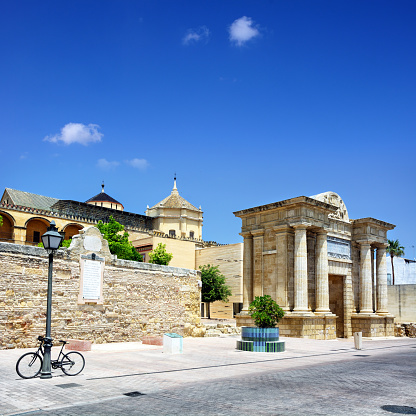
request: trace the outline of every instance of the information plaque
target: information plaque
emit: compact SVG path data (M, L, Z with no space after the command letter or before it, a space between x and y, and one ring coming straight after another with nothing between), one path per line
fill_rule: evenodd
M81 256L81 271L79 303L103 303L102 288L104 268L105 260L93 254L86 256Z

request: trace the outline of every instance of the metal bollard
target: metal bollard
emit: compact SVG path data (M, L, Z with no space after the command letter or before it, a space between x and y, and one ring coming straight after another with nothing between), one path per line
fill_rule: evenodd
M355 349L360 350L362 349L362 332L355 332L354 335L354 341Z

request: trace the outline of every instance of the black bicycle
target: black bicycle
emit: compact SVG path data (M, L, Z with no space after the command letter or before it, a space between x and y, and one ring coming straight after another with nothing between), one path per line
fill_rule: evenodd
M20 357L16 364L16 371L19 376L25 379L33 378L39 375L41 371L44 353L44 337L40 336L37 338L40 342L39 349L35 352L30 352L25 354ZM69 342L62 340L59 341L62 345L58 358L55 360L51 360L51 365L52 369L60 368L66 375L73 376L77 375L84 369L85 363L85 359L81 353L74 351L66 353L63 353L63 348Z

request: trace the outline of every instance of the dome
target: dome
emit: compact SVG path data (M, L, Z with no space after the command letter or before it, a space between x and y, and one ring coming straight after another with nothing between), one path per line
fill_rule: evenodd
M119 210L123 211L124 210L124 206L118 201L113 198L106 193L104 191L104 182L102 185L102 191L98 194L86 201L86 203L97 206L99 206L107 208Z
M179 194L176 184L176 177L174 180L174 186L172 191L170 195L152 207L150 209L163 208L179 208L177 209L185 208L192 211L201 211L186 200L181 196Z

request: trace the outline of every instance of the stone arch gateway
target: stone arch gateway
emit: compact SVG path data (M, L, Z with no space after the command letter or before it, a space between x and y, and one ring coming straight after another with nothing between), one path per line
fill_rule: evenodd
M248 305L254 297L269 294L286 311L285 317L279 325L281 335L321 339L333 339L337 337L351 337L353 332L362 331L364 336L393 336L393 317L387 310L387 282L386 259L387 231L393 229L395 225L372 218L350 219L345 204L339 195L334 192L326 192L312 197L302 196L278 202L234 212L236 216L242 219L242 235L244 239L243 284L243 310L237 317L237 325L254 325L248 314Z

